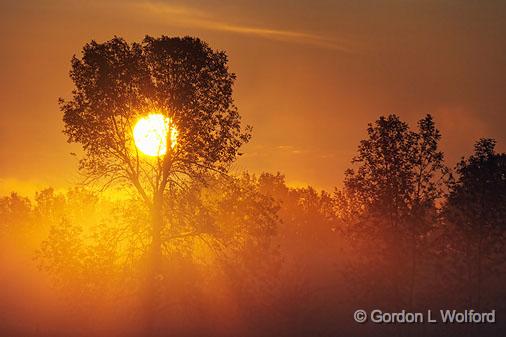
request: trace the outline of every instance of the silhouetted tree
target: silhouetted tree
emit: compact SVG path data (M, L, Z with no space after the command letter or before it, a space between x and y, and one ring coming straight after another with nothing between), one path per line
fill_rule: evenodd
M106 186L115 183L122 183L133 187L151 212L151 245L152 283L154 284L161 255L164 195L170 186L174 189L185 184L188 180L199 179L209 171L226 172L229 164L236 158L240 146L250 138L249 131L241 128L240 117L233 103L232 90L235 75L228 71L226 53L214 50L197 38L171 38L164 36L157 38L146 36L142 42L130 44L118 36L104 43L90 42L84 46L81 57L73 56L70 76L75 86L70 100L60 99L60 108L64 114L65 130L69 142L81 143L85 155L80 162L80 169L87 175L88 181L100 181ZM141 156L133 144L132 128L139 117L154 110L171 118L179 133L176 147L167 146L167 154L154 160Z
M485 280L495 273L504 274L503 266L506 237L506 153L495 153L495 139L481 139L474 145L474 154L458 163L455 169L456 177L450 184L450 193L444 209L444 214L449 226L453 229L450 233L451 237L447 244L458 253L456 265L464 267L464 281L467 286L468 304L479 307L483 304L483 295ZM456 266L451 266L452 270Z
M443 162L443 155L437 146L441 137L430 114L419 121L417 131L411 131L406 123L401 121L395 114L378 118L374 125L369 123L367 139L361 141L358 150L358 155L352 160L359 168L346 171L344 190L336 192L335 196L338 213L344 221L349 222L349 231L353 237L365 238L378 247L379 254L386 264L380 264L379 272L388 275L390 286L394 293L394 300L398 299L402 275L409 275L406 281L407 285L409 304L413 302L420 248L423 243L422 239L429 230L436 215L435 202L441 196L444 185L442 178L447 172Z

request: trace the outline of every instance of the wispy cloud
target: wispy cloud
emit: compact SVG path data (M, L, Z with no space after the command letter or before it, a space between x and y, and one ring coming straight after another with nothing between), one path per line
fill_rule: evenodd
M355 51L351 44L345 40L340 40L306 32L290 30L276 29L235 24L221 20L212 16L207 13L195 8L150 1L147 2L132 4L136 10L147 12L161 20L165 20L171 24L179 26L198 28L206 30L220 31L237 34L249 35L255 37L308 45L334 50L342 52L351 53Z

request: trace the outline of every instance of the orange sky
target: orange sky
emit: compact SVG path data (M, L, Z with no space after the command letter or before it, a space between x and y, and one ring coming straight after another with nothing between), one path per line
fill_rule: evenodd
M247 154L234 165L234 170L267 171L282 171L292 185L308 184L327 189L339 185L359 142L365 135L366 124L376 119L380 114L396 113L412 124L426 113L433 114L443 134L443 147L452 165L461 155L469 154L475 139L486 136L496 138L502 151L506 140L506 43L506 1L425 0L299 1L108 1L23 1L3 0L0 4L0 194L12 189L27 191L46 186L65 187L78 181L76 159L68 154L77 148L66 143L57 102L58 96L68 96L72 86L68 76L70 58L89 40L103 41L117 34L130 41L141 40L144 35L189 35L201 37L214 48L226 50L230 58L230 67L238 76L235 91L236 101L245 122L254 126L253 140L242 150Z

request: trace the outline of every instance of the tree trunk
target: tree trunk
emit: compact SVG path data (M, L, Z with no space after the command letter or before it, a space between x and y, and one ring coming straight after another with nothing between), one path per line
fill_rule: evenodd
M148 259L148 271L146 281L147 296L146 297L146 320L147 336L158 336L160 331L158 331L158 314L160 293L161 291L160 286L162 281L161 266L161 257L162 259L161 248L162 243L161 236L161 232L163 225L163 192L158 192L154 195L153 204L151 211L151 230L152 239Z

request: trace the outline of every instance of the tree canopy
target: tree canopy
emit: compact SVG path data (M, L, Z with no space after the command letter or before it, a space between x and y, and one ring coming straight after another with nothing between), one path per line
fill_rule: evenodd
M132 183L147 203L151 201L147 189L157 193L165 188L169 180L179 183L183 176L197 178L206 170L226 171L228 166L236 157L240 146L250 139L249 127L242 127L240 116L233 102L232 91L235 75L228 70L226 52L212 50L206 43L196 38L187 37L181 38L164 36L157 38L146 36L142 42L127 43L124 39L117 37L103 43L92 41L84 46L81 56L72 57L70 76L75 86L70 99L60 99L60 108L64 114L65 132L69 142L81 143L84 153L80 167L88 176L89 180L100 181L107 185L117 181ZM142 156L133 145L132 130L138 118L154 111L163 114L171 119L178 131L178 146L154 164Z

